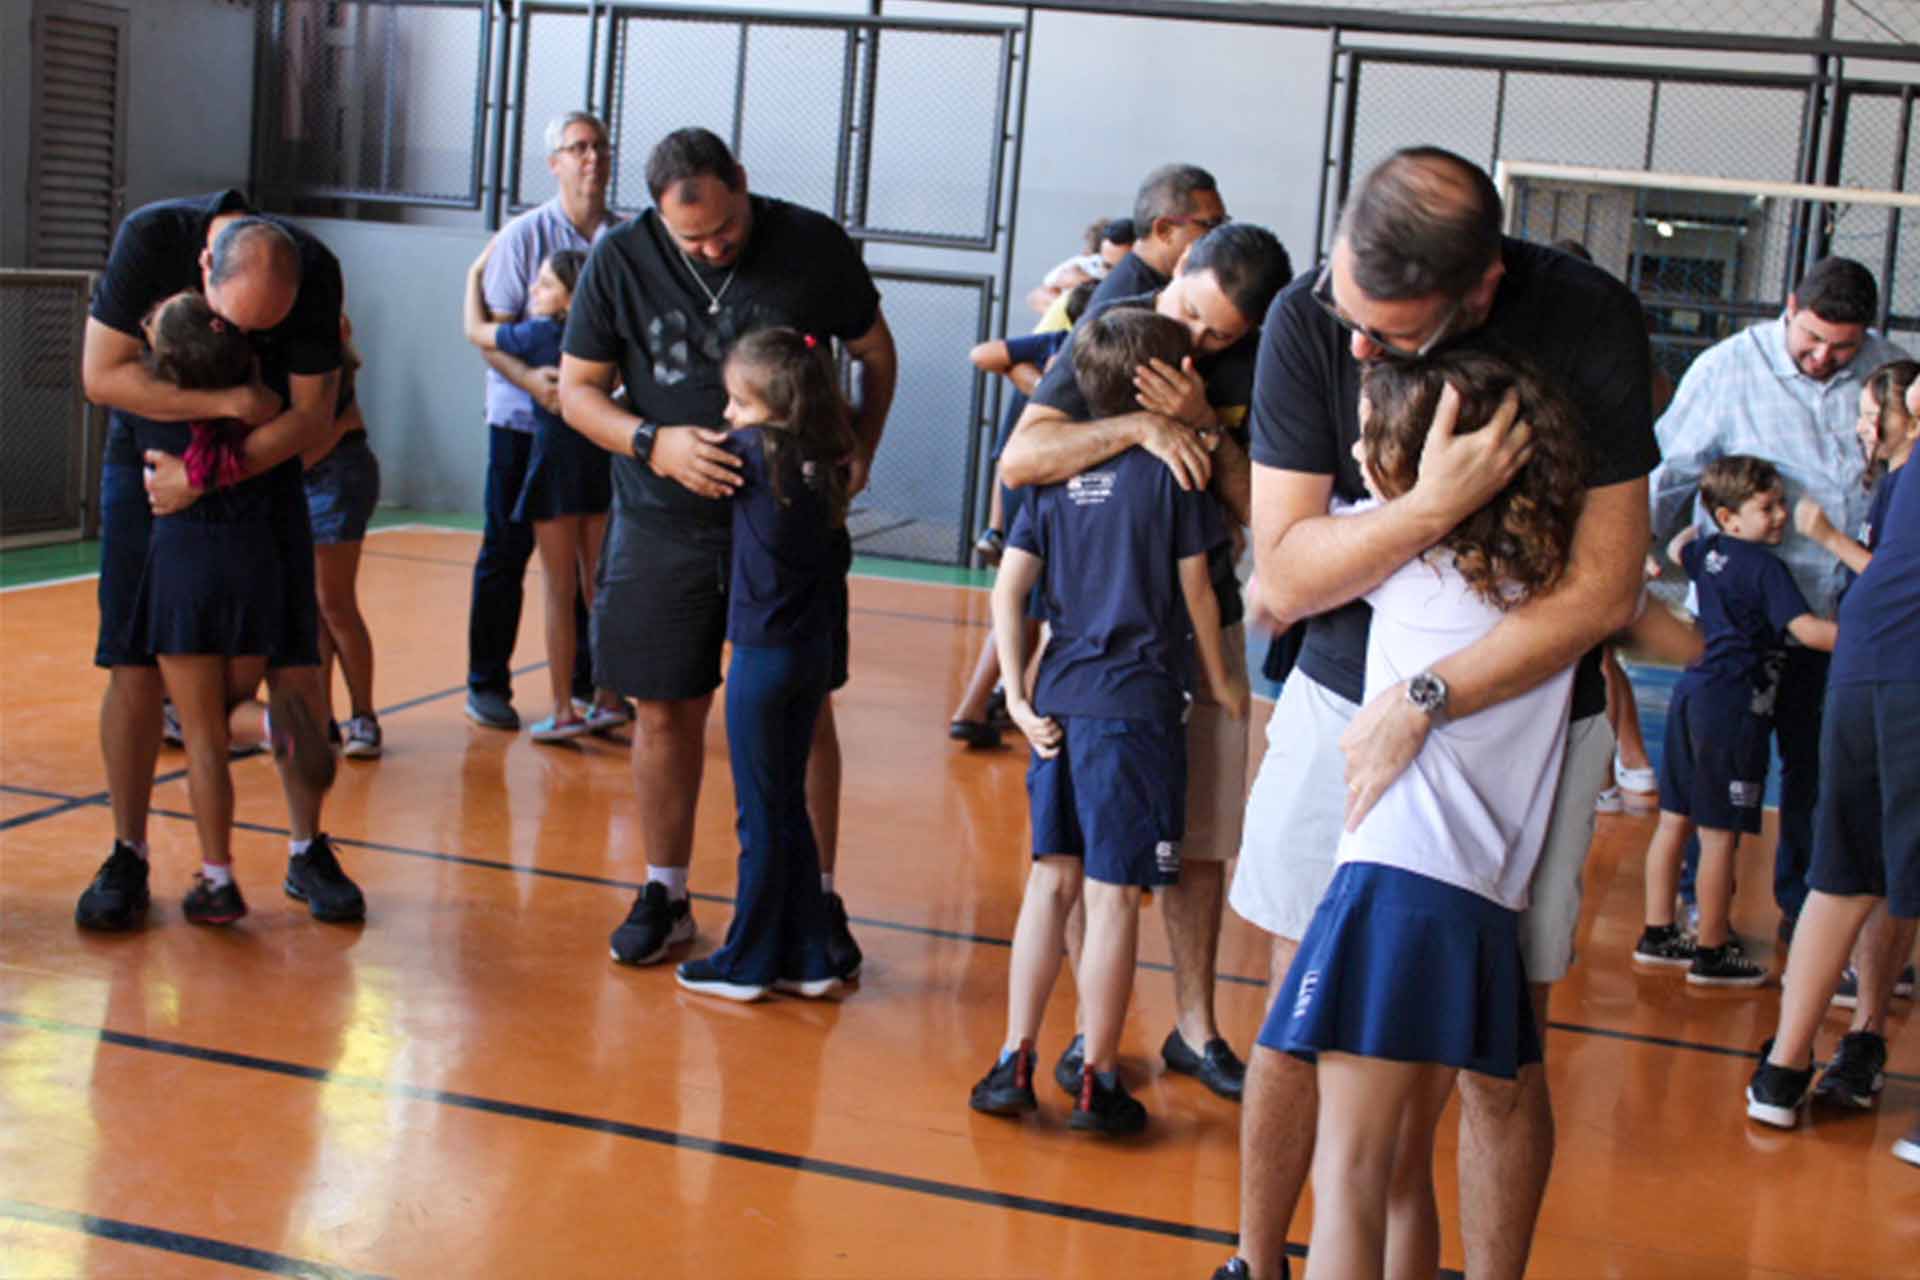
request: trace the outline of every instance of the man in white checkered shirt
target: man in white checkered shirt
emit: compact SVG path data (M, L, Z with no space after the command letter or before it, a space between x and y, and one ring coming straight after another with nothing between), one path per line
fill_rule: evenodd
M1651 477L1652 528L1657 540L1666 540L1690 519L1697 520L1697 479L1708 461L1727 454L1750 454L1773 462L1785 480L1789 508L1801 497L1813 497L1840 529L1858 529L1869 508L1865 458L1854 432L1862 386L1875 369L1908 354L1867 328L1879 308L1876 283L1865 267L1847 258L1829 257L1812 266L1789 297L1784 315L1727 338L1701 354L1688 369L1671 404L1655 426L1664 461ZM1779 843L1776 852L1774 895L1782 913L1782 937L1788 937L1806 896L1818 771L1818 745L1829 655L1790 644L1775 711L1775 735L1782 767ZM1833 617L1842 580L1838 561L1794 527L1777 550L1814 612Z

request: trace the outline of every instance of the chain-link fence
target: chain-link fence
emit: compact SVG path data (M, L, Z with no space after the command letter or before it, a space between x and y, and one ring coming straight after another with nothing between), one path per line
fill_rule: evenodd
M1764 0L1558 0L1527 4L1504 0L1321 0L1320 11L1352 10L1358 13L1390 13L1446 22L1478 21L1503 29L1537 28L1545 25L1657 31L1676 37L1729 36L1786 41L1832 40L1868 44L1920 44L1920 6L1909 0Z
M90 272L0 270L0 544L79 537L86 523L89 413L80 378L82 336L93 278Z
M260 76L255 123L255 184L268 199L337 198L386 203L480 208L487 84L495 20L492 0L261 0L257 8Z
M966 352L989 335L995 282L993 276L882 270L873 272L898 349L900 378L868 489L857 498L848 520L858 552L945 563L966 563L973 536L969 523L976 499L975 482L980 471L983 377L967 362Z

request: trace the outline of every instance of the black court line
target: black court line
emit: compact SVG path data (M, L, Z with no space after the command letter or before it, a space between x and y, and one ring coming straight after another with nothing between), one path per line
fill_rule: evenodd
M8 1218L274 1275L322 1280L377 1280L370 1274L251 1247L132 1222L69 1211L18 1200L0 1199L0 1218Z
M51 800L72 802L80 799L68 793L50 791L44 789L5 783L0 783L0 791L18 795Z
M291 1062L213 1049L1 1010L0 1024L81 1038L121 1047L325 1084L356 1088L376 1094L621 1138L743 1162L971 1204L1229 1247L1238 1243L1235 1232L919 1177L574 1112L347 1074Z
M89 802L85 800L70 800L20 814L4 820L0 820L0 832L65 813L81 807L87 807Z

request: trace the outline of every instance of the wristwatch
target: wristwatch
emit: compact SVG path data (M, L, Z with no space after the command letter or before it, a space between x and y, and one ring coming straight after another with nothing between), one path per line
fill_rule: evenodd
M1437 723L1444 719L1449 695L1448 687L1443 679L1431 671L1424 671L1412 677L1406 685L1407 700L1416 708L1426 713L1433 722Z
M648 464L653 449L658 424L642 419L635 428L631 436L630 451L633 458L643 464Z

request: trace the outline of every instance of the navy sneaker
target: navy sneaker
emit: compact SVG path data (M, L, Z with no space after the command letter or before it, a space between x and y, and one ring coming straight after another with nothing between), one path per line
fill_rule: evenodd
M1776 1066L1768 1060L1773 1041L1769 1038L1761 1047L1759 1059L1746 1092L1748 1117L1776 1128L1792 1129L1798 1124L1800 1110L1808 1103L1814 1074L1811 1061L1806 1068L1797 1070Z
M676 977L680 986L697 993L742 1002L753 1002L763 999L770 989L764 985L740 983L732 980L718 970L709 958L683 962L676 970Z
M283 888L288 896L306 903L313 918L322 922L337 923L359 922L365 918L365 902L360 889L342 869L326 835L321 832L314 837L305 853L290 856Z
M1033 1078L1036 1056L1032 1040L1024 1040L1016 1051L1000 1058L985 1076L972 1088L969 1104L973 1110L992 1115L1011 1116L1032 1112L1037 1109L1037 1100L1033 1087Z
M497 691L470 691L465 706L465 712L469 719L485 727L517 732L521 723L508 695Z
M1071 1096L1077 1097L1082 1089L1085 1065L1084 1052L1084 1036L1077 1033L1060 1056L1054 1069L1054 1080L1061 1090Z
M230 880L227 884L215 887L204 875L196 874L193 885L183 900L183 913L190 922L209 925L224 925L232 923L247 915L248 909L236 883Z
M109 856L78 900L75 913L76 924L83 929L102 931L126 931L142 924L150 903L148 862L126 843L116 840Z
M851 982L858 978L863 962L863 953L851 933L848 917L843 901L837 893L827 893L826 897L829 916L829 937L827 943L827 960L834 973L844 982Z
M672 899L663 883L649 882L639 891L625 920L611 935L610 952L613 960L622 964L641 966L661 962L672 946L692 941L696 932L688 898Z
M1084 1071L1081 1090L1069 1117L1069 1128L1112 1136L1139 1134L1147 1126L1147 1112L1143 1105L1129 1094L1117 1071L1098 1073L1088 1064Z
M1887 1043L1883 1036L1869 1031L1855 1031L1844 1035L1814 1090L1814 1100L1823 1104L1861 1110L1872 1109L1884 1085L1884 1072L1888 1057Z

